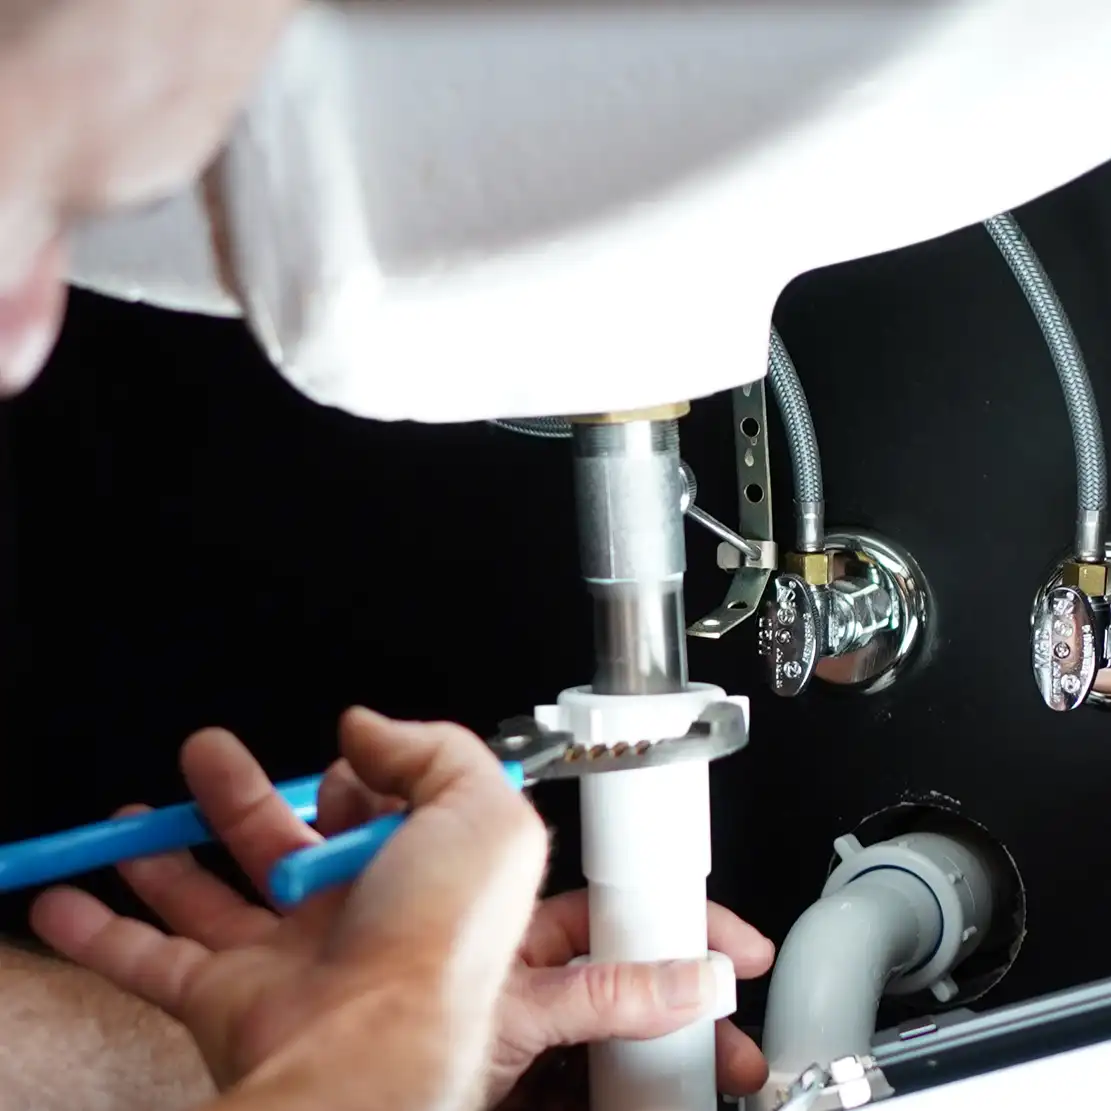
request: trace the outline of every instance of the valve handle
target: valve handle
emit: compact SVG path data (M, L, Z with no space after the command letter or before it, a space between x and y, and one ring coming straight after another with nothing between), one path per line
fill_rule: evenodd
M1031 640L1032 665L1039 690L1047 706L1056 711L1071 711L1084 704L1091 692L1098 672L1107 665L1107 648L1109 605L1107 599L1091 597L1079 590L1061 585L1045 593L1034 615Z
M813 676L822 648L819 606L813 590L801 577L786 572L775 579L775 598L766 603L760 621L759 636L760 652L766 663L773 692L783 697L795 697L807 688Z

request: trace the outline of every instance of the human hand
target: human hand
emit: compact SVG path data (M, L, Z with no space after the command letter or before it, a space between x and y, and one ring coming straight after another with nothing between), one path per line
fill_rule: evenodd
M507 1096L526 1072L550 1049L613 1037L646 1038L664 1035L698 1018L714 1001L714 981L706 962L678 962L666 965L566 966L588 950L588 913L586 893L579 891L538 904L500 1001L497 1034L490 1063L488 1099L494 1104ZM275 914L249 906L197 865L190 853L126 865L121 869L134 890L175 931L216 951L250 944L276 930ZM190 784L216 830L227 829L227 816L243 809L247 798L265 795L270 787L259 767L239 746L205 745L187 750L185 764ZM330 770L320 790L318 830L329 836L404 805L371 791L343 759ZM275 860L294 846L316 839L307 827L288 833L299 824L284 808L274 807L251 828L250 839L224 837L237 861L259 883ZM739 979L766 973L774 953L771 943L724 908L711 904L708 910L710 947L732 958ZM751 1041L726 1020L718 1024L719 1087L728 1094L744 1094L761 1086L766 1072L762 1057Z
M615 1037L637 1039L659 1037L688 1025L715 1005L715 981L707 962L673 962L665 964L583 965L568 967L572 960L589 952L589 911L586 891L577 891L539 902L502 997L497 1036L490 1063L489 1103L500 1103L547 1051ZM329 835L366 822L401 805L369 791L345 760L332 766L320 790L318 828ZM727 909L712 903L708 907L708 947L729 956L740 980L766 974L774 958L773 944ZM717 1024L719 1090L729 1095L745 1095L762 1087L767 1075L765 1061L753 1042L726 1019ZM157 913L177 871L167 868L160 884L132 876L132 887ZM574 1076L561 1069L543 1068L534 1079L543 1081L546 1096L561 1097L553 1077L575 1082ZM536 1084L523 1085L531 1109L537 1107ZM182 920L175 927L189 934L197 924Z
M243 97L297 0L157 0L0 0L0 395L19 391L30 381L50 352L61 324L65 300L65 234L74 221L86 215L153 201L192 181L213 157Z
M41 896L31 918L39 936L59 952L164 1009L190 1029L219 1086L272 1082L275 1075L313 1078L311 1091L334 1108L364 1105L368 1085L391 1108L475 1107L484 1100L485 1069L504 984L531 917L546 858L546 831L528 802L509 786L496 759L477 738L456 726L401 724L356 709L345 715L339 731L346 769L373 790L404 801L414 812L359 880L346 889L323 893L284 919L250 904L184 854L127 864L124 875L181 937L117 915L85 893L61 888ZM289 811L249 752L227 733L212 729L193 737L182 752L184 773L212 828L260 888L274 860L321 839Z
M671 1033L705 1014L715 1004L715 984L706 962L676 962L669 964L567 965L589 951L588 892L580 890L540 902L505 990L491 1072L493 1101L504 1098L517 1086L532 1111L538 1111L542 1093L559 1099L560 1078L575 1085L574 1073L542 1065L534 1078L525 1075L548 1051L612 1038L647 1039ZM731 958L738 979L751 979L766 974L774 958L773 944L723 906L708 904L709 947ZM717 1079L720 1092L738 1097L760 1089L767 1077L767 1065L754 1043L728 1020L717 1022Z

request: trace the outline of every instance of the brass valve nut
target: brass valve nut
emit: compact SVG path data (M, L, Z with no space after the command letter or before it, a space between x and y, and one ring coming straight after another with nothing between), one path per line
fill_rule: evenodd
M800 578L810 586L828 586L833 580L833 560L830 552L810 553L797 553L791 552L784 557L784 570Z
M1087 563L1071 560L1064 565L1062 573L1062 585L1072 588L1089 597L1100 598L1106 596L1108 589L1108 568L1106 564L1098 563Z

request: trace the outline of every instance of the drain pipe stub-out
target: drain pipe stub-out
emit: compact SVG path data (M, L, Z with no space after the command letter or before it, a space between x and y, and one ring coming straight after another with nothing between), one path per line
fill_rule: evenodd
M938 903L942 927L935 949L925 961L894 979L886 988L890 995L907 995L928 989L942 1004L951 1001L959 992L949 973L975 950L989 930L993 911L992 878L976 853L951 837L929 833L914 833L865 847L851 834L838 838L834 846L841 861L825 885L823 896L833 895L864 875L881 869L894 869L909 873L926 885Z

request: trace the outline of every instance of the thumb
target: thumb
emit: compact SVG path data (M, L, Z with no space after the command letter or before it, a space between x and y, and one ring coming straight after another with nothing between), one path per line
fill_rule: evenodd
M734 976L729 968L722 969L708 960L655 963L585 964L529 970L528 1002L549 1046L577 1044L615 1038L643 1040L664 1036L703 1018L714 1016L718 1001L736 989L721 978Z

